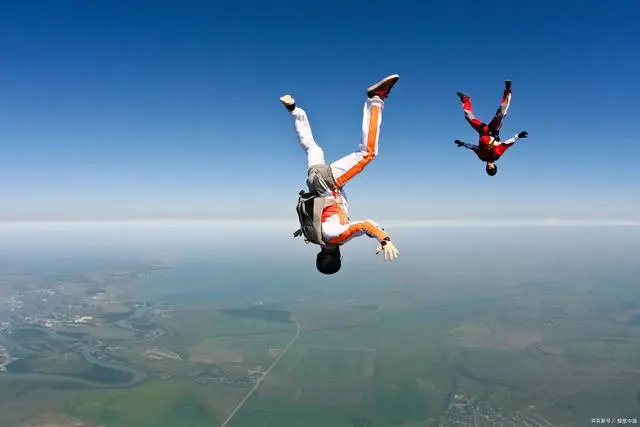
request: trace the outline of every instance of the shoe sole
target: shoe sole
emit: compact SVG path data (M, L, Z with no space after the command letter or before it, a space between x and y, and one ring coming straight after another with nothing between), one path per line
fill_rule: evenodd
M295 104L295 99L289 95L285 95L285 96L280 97L280 102L286 106L290 106ZM289 98L287 99L284 98Z
M399 78L399 74L392 74L383 79L382 80L367 88L367 93L374 91L390 81L395 80L396 82Z

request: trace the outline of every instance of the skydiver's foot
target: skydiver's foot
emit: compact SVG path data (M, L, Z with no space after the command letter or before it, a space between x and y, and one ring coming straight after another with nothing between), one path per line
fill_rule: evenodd
M465 99L469 97L468 96L461 92L457 92L458 97L460 98L461 102L464 102Z
M384 99L388 97L393 87L397 82L399 78L399 74L394 74L388 76L375 84L367 88L367 94L368 98L372 98L377 96L381 99Z
M285 95L281 97L280 96L280 101L285 107L289 112L293 111L296 107L295 99L290 95Z
M509 80L505 80L505 91L510 92L511 92L511 81Z
M457 140L455 140L454 143L459 147L460 147L464 145L463 141Z

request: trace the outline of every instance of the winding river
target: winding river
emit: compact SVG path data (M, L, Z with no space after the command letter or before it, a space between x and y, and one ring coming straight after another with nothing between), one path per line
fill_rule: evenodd
M144 317L147 312L155 307L144 304L136 309L125 318L108 323L133 332L137 335L128 339L115 340L107 344L101 343L94 344L74 337L63 332L59 333L50 329L34 326L26 326L15 329L21 334L31 334L37 337L30 339L30 343L24 344L24 340L16 339L11 335L0 335L0 344L6 346L12 355L19 357L6 365L6 372L0 372L0 378L4 380L25 383L36 383L40 385L47 385L59 388L69 387L112 388L121 388L134 386L145 380L147 376L143 370L108 357L104 349L108 346L135 342L146 342L167 335L168 331L160 327L142 328L136 326L136 321ZM46 340L60 342L73 347L89 365L89 369L81 374L51 374L30 372L29 366L24 360L51 346L46 344ZM38 335L42 337L40 343L37 338Z

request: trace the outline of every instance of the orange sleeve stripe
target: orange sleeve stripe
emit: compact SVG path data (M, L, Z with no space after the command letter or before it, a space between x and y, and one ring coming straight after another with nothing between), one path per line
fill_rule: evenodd
M373 237L380 241L384 240L385 238L389 237L385 232L370 222L368 221L364 221L363 226L364 230L368 236Z
M377 138L378 124L381 110L380 106L374 105L371 108L367 141L366 148L366 153L363 157L363 159L343 174L336 180L336 186L341 187L347 182L363 170L366 165L372 161L375 156L375 146Z
M359 224L354 224L350 226L342 233L336 237L328 240L327 243L332 244L338 244L343 243L353 237L358 233L363 231L363 227L361 223L357 223Z
M328 240L327 243L330 244L339 244L343 243L360 234L365 233L370 237L375 238L380 242L389 237L384 231L377 227L369 221L363 221L350 225L346 230L336 237Z

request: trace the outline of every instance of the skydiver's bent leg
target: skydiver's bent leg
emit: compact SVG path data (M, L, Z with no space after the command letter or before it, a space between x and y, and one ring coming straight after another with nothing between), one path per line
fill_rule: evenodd
M511 99L511 95L512 97L510 82L505 88L499 108L496 111L495 115L492 120L489 124L489 129L494 132L499 132L501 128L502 124L504 118L507 114Z
M476 131L481 132L482 128L486 126L482 121L478 119L474 116L473 111L472 105L470 97L459 92L458 95L462 101L462 105L466 120Z
M338 187L342 187L350 180L364 169L378 154L378 144L380 128L382 120L382 111L384 107L384 101L375 95L374 97L366 100L363 109L362 132L361 143L358 150L334 162L330 165Z
M316 143L312 133L311 127L306 112L301 108L297 106L290 112L290 114L293 120L299 143L307 154L308 168L312 167L312 166L325 164L324 154L322 148Z

